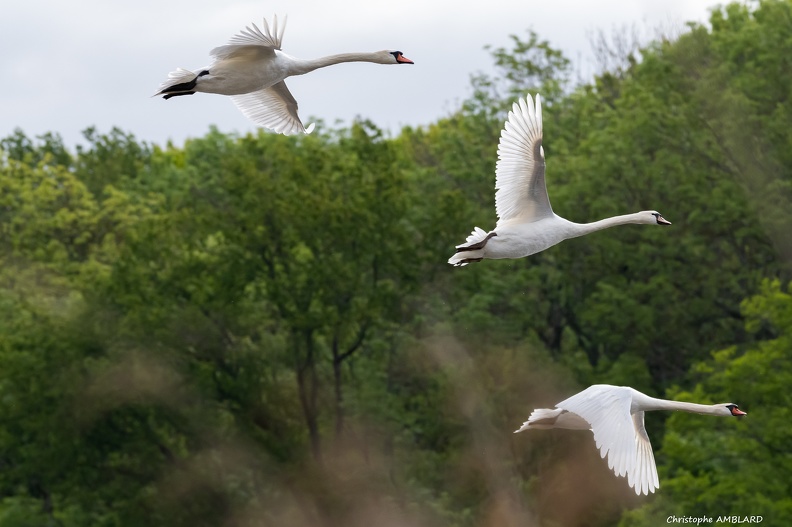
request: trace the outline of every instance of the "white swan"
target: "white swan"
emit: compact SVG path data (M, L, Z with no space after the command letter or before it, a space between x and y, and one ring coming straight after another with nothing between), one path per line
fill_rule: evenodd
M617 225L633 223L667 225L672 224L655 211L646 211L604 219L593 223L581 224L571 222L554 214L548 196L545 183L545 163L542 145L542 117L540 97L537 93L535 109L530 95L514 104L502 131L498 149L498 159L496 167L496 211L499 218L495 229L488 233L477 226L463 244L456 246L457 251L447 262L453 265L462 266L485 259L521 258L544 250L564 240L576 237Z
M609 468L618 476L626 476L629 484L638 495L653 492L660 486L650 441L644 426L644 412L656 410L678 410L716 416L743 416L748 414L740 410L737 405L732 403L705 405L652 398L632 388L607 385L593 385L581 392L557 404L555 409L536 409L516 433L526 430L558 428L592 430L596 444L603 458L607 455Z
M281 51L285 22L279 27L275 15L271 33L267 20L263 21L263 31L253 24L232 38L227 45L214 48L210 52L214 60L211 65L196 72L180 68L170 73L168 79L161 84L155 96L162 95L164 99L201 92L228 95L247 118L262 126L287 135L303 132L310 133L314 124L304 127L298 115L298 104L284 83L286 77L304 74L322 67L348 62L368 62L382 64L414 64L399 51L381 51L370 53L355 53L339 54L311 60L304 60L289 56Z

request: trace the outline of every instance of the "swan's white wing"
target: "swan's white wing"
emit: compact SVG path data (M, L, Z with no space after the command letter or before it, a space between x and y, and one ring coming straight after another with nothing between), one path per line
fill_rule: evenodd
M310 133L313 129L313 123L305 129L298 115L298 104L286 86L285 82L281 81L271 87L245 94L231 96L232 100L244 115L255 123L279 133L290 135L301 133Z
M498 161L496 167L496 209L500 224L517 218L524 222L533 222L553 215L545 184L545 163L542 145L542 117L540 97L537 93L535 107L530 95L514 104L502 131L498 149Z
M275 58L275 53L273 48L263 46L251 45L226 45L212 49L210 52L214 59L214 63L231 59L251 61L266 60L271 60Z
M636 462L633 472L628 474L628 482L635 490L638 495L653 493L659 486L659 481L651 444L644 425L644 411L633 413L633 420L635 432L635 439L637 455Z
M263 19L263 25L264 29L262 32L254 23L252 28L248 26L238 34L231 38L228 44L247 44L260 45L281 49L282 42L287 18L285 17L279 29L277 14L273 18L272 30L271 32L266 19Z
M605 385L595 385L557 404L557 407L579 415L590 424L596 444L603 458L607 456L608 466L619 476L624 476L634 474L637 459L636 434L630 411L632 396L630 388Z
M209 52L217 60L224 60L235 57L255 55L264 57L274 55L274 50L280 50L286 23L285 18L279 29L277 16L273 16L272 32L265 18L263 21L263 31L255 24L246 28L230 39L228 45L216 47Z

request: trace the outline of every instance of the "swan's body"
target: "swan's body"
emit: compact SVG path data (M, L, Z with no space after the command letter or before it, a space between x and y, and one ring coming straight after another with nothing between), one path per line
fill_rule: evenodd
M535 108L530 96L515 103L502 131L498 149L498 160L496 168L496 209L499 219L495 229L488 233L477 226L464 243L456 247L457 251L447 262L459 267L484 259L521 258L544 250L562 241L614 226L633 223L638 224L671 225L657 211L646 211L610 218L587 224L574 223L558 216L552 210L545 184L545 163L542 142L542 118L540 98L537 94Z
M515 433L532 429L547 429L556 428L592 430L596 445L604 459L607 454L609 468L618 476L626 476L629 484L638 495L652 493L660 486L650 441L644 426L644 412L656 410L675 410L717 416L746 416L734 403L706 405L652 398L632 388L607 385L593 385L585 390L557 404L555 409L535 409L527 420Z
M248 27L230 40L229 44L215 48L210 53L214 59L211 65L196 72L180 68L171 73L155 95L162 95L166 99L176 96L191 95L197 92L211 93L231 96L233 101L246 117L260 125L287 135L303 132L310 133L314 126L304 127L298 115L298 104L284 83L286 77L304 74L326 66L348 62L368 62L382 64L413 64L398 51L381 51L370 53L353 53L339 54L311 60L298 59L282 52L281 47L285 22L278 28L277 16L273 18L272 33L265 18L262 31L254 23L252 28Z

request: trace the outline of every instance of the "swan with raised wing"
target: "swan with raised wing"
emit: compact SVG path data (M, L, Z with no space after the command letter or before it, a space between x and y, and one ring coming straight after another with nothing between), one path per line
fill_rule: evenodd
M746 415L736 404L728 403L709 405L659 399L648 396L632 388L607 385L593 385L581 392L557 404L554 409L535 409L525 423L515 433L527 430L561 428L568 429L591 430L602 458L607 457L608 466L618 476L626 476L629 484L638 495L652 493L660 487L651 444L644 425L644 412L658 410L677 410L707 415L740 417Z
M283 80L289 76L301 75L331 65L349 62L367 62L381 64L414 64L400 52L387 50L367 53L345 53L309 60L295 58L281 51L285 21L279 26L277 16L274 16L271 32L267 20L263 19L263 30L254 24L233 37L227 45L214 48L209 52L214 60L210 66L193 71L181 68L169 74L168 79L161 84L155 96L162 95L164 99L179 96L191 95L198 92L228 95L245 116L257 124L282 134L311 133L314 124L304 127L298 115L298 105Z
M545 185L545 161L542 143L542 122L541 99L537 93L535 106L529 95L515 103L510 111L499 141L496 171L496 211L499 219L494 230L487 232L476 226L463 244L456 246L456 253L447 262L459 267L486 259L520 258L540 252L567 239L581 236L616 225L631 224L671 225L660 213L651 210L613 217L590 223L580 224L569 221L555 214L552 209Z

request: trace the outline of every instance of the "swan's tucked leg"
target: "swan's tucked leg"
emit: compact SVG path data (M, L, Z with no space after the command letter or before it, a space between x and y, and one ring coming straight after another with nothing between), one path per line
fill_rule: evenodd
M172 97L188 95L192 95L196 93L195 91L187 91L189 92L171 93L167 94L163 96L163 99L167 100Z
M457 253L461 252L478 250L483 249L486 244L490 238L498 235L495 231L491 232L482 240L472 244L464 246L459 246L455 249ZM480 261L480 259L474 261Z
M490 238L498 235L493 231L489 233L476 226L473 231L467 238L465 243L456 246L455 254L448 260L448 263L455 266L463 266L472 263L481 261L485 256L483 249Z
M160 93L165 94L163 98L167 100L172 97L184 95L191 95L195 93L194 90L197 84L198 79L203 76L209 74L209 70L204 70L197 74L195 78L190 81L176 84L162 90Z
M484 258L482 257L478 257L480 258L468 258L459 260L453 265L460 266L464 266L470 264L468 263L473 263L482 261Z

